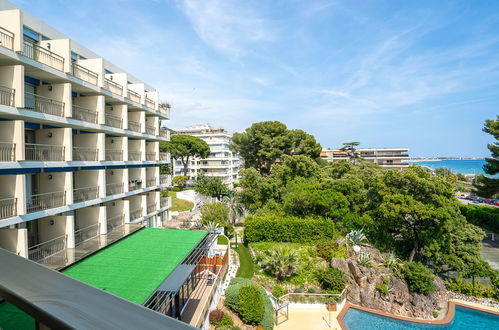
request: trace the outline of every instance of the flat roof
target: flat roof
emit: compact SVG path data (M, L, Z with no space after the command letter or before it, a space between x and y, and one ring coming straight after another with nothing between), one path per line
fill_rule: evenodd
M105 248L62 271L66 275L138 304L144 304L147 299L175 269L180 263L204 237L208 233L204 231L198 231L152 228L145 228Z

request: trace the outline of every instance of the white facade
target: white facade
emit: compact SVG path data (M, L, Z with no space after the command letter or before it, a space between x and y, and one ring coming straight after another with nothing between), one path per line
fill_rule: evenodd
M159 152L159 142L169 140L169 134L160 128L160 120L169 119L169 109L160 107L155 89L5 0L0 1L0 183L0 247L36 261L47 263L51 255L76 248L91 239L100 239L109 242L109 235L126 235L131 232L133 223L159 227L167 217L170 200L160 198L159 190L172 182L170 177L160 176L159 165L170 163L170 154Z
M409 166L407 162L409 149L405 148L391 148L369 149L362 149L360 148L355 150L358 152L359 157L385 168L394 168L396 169L405 168ZM324 149L321 153L321 158L331 162L335 161L348 160L349 158L346 151L338 149Z
M208 124L206 125L198 125L177 130L177 134L191 135L199 138L205 141L210 147L211 152L208 158L203 159L199 158L190 159L188 167L188 176L191 184L201 175L221 178L224 184L231 188L239 181L240 158L238 154L232 152L229 148L232 136L222 128L215 129ZM183 166L180 160L174 161L174 169L175 175L183 175Z

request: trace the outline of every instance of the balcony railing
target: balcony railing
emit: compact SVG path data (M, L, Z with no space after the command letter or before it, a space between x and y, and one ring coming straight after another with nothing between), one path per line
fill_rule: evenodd
M155 185L157 185L156 181L157 182L156 178L150 178L146 180L147 187L157 186Z
M123 226L124 224L124 215L119 215L117 216L109 217L107 220L107 231L108 233L119 227Z
M30 58L54 68L60 71L64 71L64 59L62 56L58 55L51 51L31 42L24 40L23 47L23 55Z
M140 180L130 180L129 183L129 191L137 190L142 188L142 181Z
M168 137L168 130L162 129L160 129L159 133L160 137L168 138L166 137Z
M87 122L96 124L97 123L98 115L97 111L92 110L88 109L75 105L73 105L72 108L72 118Z
M66 191L56 191L58 192L53 192L31 195L31 199L26 202L27 212L30 213L45 210L62 206L66 204Z
M160 200L160 207L163 208L168 207L170 203L170 197L161 197Z
M47 241L33 246L28 248L28 255L30 260L37 262L43 261L45 259L52 256L61 251L66 250L67 235L63 235ZM64 259L66 256L64 254Z
M167 184L168 182L168 175L160 175L160 184Z
M15 90L11 88L3 86L0 86L0 104L10 106L14 106L15 92Z
M73 147L73 160L76 161L97 161L98 159L98 149L93 148L81 147Z
M146 133L150 135L156 135L156 128L154 126L146 125Z
M72 64L72 75L75 77L90 83L94 85L97 85L98 81L98 74L74 62Z
M158 210L158 208L156 202L152 203L147 205L147 213L149 214Z
M139 218L143 216L143 211L142 207L138 208L137 208L131 211L130 212L130 220L134 220Z
M128 160L131 161L140 161L141 159L141 152L139 151L129 151L128 154Z
M131 90L128 90L127 93L127 98L135 102L140 103L141 99L140 94L137 93Z
M15 150L16 144L14 143L0 142L0 161L15 161Z
M77 188L73 190L73 203L77 203L85 201L97 199L99 196L99 187L97 186L92 186L94 187L89 187Z
M97 223L81 229L76 230L74 234L75 241L75 245L78 245L93 238L94 238L99 235L100 231L100 225L101 224Z
M116 128L123 128L123 119L117 116L106 114L105 117L105 124Z
M154 152L148 152L150 153L146 153L146 160L149 161L153 161L157 159L156 153Z
M64 115L64 102L59 101L31 93L25 92L25 109L47 114L63 117Z
M159 160L167 160L168 154L169 153L164 152L160 152L159 155Z
M40 161L64 161L65 147L63 146L48 145L42 144L37 144L25 143L25 160Z
M110 184L106 184L106 196L114 195L123 193L124 189L122 188L124 187L123 183L108 183Z
M106 158L105 156L106 161L123 161L123 150L106 150Z
M145 100L145 105L149 108L155 110L155 105L156 105L154 101L146 97Z
M141 124L137 122L133 121L128 121L128 129L137 132L141 133Z
M0 46L13 50L14 33L11 32L5 29L0 27Z
M119 84L109 79L105 78L104 81L104 88L112 92L121 96L123 95L123 87Z
M0 219L2 219L12 217L17 215L17 198L7 198L5 199L0 199Z

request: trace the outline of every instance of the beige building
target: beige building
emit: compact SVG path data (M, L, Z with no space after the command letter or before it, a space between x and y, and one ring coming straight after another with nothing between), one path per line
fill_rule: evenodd
M360 149L355 149L358 153L359 157L385 168L404 168L409 166L407 160L409 157L408 153L409 149L405 148L393 148L371 149ZM324 149L321 153L321 158L328 161L338 161L350 159L348 152L338 149Z
M241 165L239 154L233 152L229 149L229 145L233 136L222 128L214 128L208 124L206 125L198 125L177 130L177 134L182 134L195 136L205 141L210 147L211 152L208 158L204 159L197 158L191 159L188 168L188 176L191 184L201 175L213 177L218 177L231 189L239 180L239 169ZM175 175L183 175L183 166L180 160L176 160L174 164Z
M81 258L81 251L91 252L144 226L158 227L168 217L169 199L160 197L160 188L165 187L171 182L169 176L160 176L159 165L170 163L170 155L159 151L159 142L169 140L168 131L160 129L160 119L169 119L169 109L158 106L158 94L154 88L5 0L0 0L0 228L0 247L35 261L57 268Z

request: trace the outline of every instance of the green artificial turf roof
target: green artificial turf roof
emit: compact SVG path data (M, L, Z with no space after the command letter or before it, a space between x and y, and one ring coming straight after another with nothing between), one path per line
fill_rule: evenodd
M145 228L123 239L87 258L79 262L73 266L63 271L64 274L138 304L143 304L147 299L202 239L208 233L204 231L196 231L152 228Z

